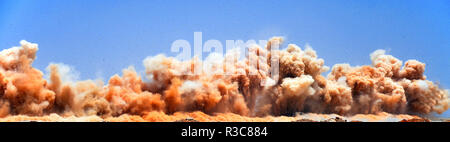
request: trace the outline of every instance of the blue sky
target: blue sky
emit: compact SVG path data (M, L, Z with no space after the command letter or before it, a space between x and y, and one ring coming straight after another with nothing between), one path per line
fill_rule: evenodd
M429 80L438 82L445 88L450 88L450 1L444 0L417 1L413 0L391 0L381 1L355 0L303 1L299 0L285 1L265 0L261 1L245 0L204 0L187 1L157 0L75 0L0 0L0 49L4 49L19 45L19 41L23 39L38 43L40 48L33 66L43 71L50 62L60 62L74 66L80 73L82 79L102 77L106 79L130 65L134 65L138 71L143 71L142 61L145 57L163 53L174 56L170 51L171 43L179 38L189 40L193 45L193 33L199 31L203 33L203 40L216 39L221 41L230 40L268 39L273 36L286 36L286 43L294 43L302 46L307 43L313 47L328 66L338 63L349 63L353 65L360 65L371 64L369 54L377 49L386 49L389 53L402 60L415 59L426 63L426 74ZM449 117L450 112L446 112L444 116Z

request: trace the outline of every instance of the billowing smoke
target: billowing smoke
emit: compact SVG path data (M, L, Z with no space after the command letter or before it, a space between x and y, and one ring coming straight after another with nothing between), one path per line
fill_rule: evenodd
M45 78L43 73L31 66L36 56L38 45L24 41L20 42L21 46L3 50L0 54L0 120L5 121L39 120L48 121L174 121L188 117L203 121L290 121L299 117L289 117L301 112L315 117L323 114L338 115L361 118L365 116L376 115L388 116L392 114L404 117L409 117L403 114L429 114L434 112L441 113L447 110L449 106L448 92L424 77L425 64L415 60L409 60L404 63L391 55L386 55L384 50L377 50L370 55L372 65L352 67L348 64L338 64L333 66L327 77L321 75L330 69L324 65L324 60L319 58L314 50L308 46L304 49L291 43L285 50L272 49L274 43L283 43L283 38L273 37L264 48L254 44L249 49L245 59L237 59L241 53L232 49L223 56L212 54L204 60L198 58L182 61L161 55L146 58L143 62L146 69L144 79L131 67L123 70L122 76L113 75L106 84L98 80L78 81L78 74L68 65L51 63L47 68L48 74ZM269 68L280 69L275 72ZM279 61L275 65L273 60Z

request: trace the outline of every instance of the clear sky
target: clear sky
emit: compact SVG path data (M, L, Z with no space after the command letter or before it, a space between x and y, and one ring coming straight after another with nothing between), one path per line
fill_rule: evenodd
M163 53L167 55L175 55L169 51L172 42L178 39L190 40L193 45L193 33L198 31L203 33L203 40L216 39L221 41L230 40L268 39L273 36L286 36L286 43L294 43L302 46L307 43L313 47L328 66L338 63L349 63L353 66L371 64L369 54L377 49L386 49L389 53L402 60L415 59L426 63L426 74L428 79L439 83L445 88L450 88L450 0L394 0L378 1L368 0L349 0L309 1L295 0L290 1L282 0L220 0L191 1L183 0L178 1L166 0L50 0L0 0L0 49L4 49L19 45L19 41L23 39L39 44L39 50L33 66L43 71L50 62L60 62L74 66L80 73L81 79L89 79L101 77L107 79L115 73L120 73L123 68L134 65L138 71L143 71L142 61L145 57ZM445 112L444 117L450 117L450 112Z

